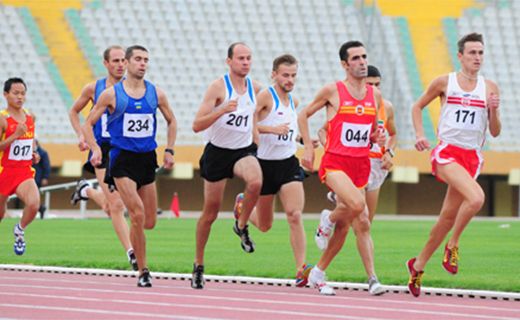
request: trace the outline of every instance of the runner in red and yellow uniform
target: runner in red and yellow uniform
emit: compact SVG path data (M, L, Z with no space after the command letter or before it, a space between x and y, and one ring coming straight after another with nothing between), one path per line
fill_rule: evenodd
M10 78L4 84L4 96L7 102L7 108L0 111L0 220L4 217L6 210L6 205L9 195L16 194L25 205L20 222L14 226L14 252L18 255L22 255L25 251L24 229L35 217L39 207L40 201L39 191L34 179L34 170L32 166L33 161L37 162L39 158L34 147L34 119L27 110L23 108L26 92L26 86L23 80L19 78Z

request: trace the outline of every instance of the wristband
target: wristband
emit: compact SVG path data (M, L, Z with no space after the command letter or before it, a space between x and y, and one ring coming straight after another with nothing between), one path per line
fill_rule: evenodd
M166 153L170 153L173 157L174 153L174 150L170 148L166 148L164 151Z
M391 148L387 148L389 149L386 149L385 153L388 153L391 157L392 159L395 155L395 154Z

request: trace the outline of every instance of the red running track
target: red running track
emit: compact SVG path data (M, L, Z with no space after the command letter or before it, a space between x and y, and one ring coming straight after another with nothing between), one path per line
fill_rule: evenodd
M135 278L39 272L25 272L0 270L0 319L130 319L270 319L474 319L520 319L520 302L486 299L434 296L425 296L415 298L407 294L388 293L378 297L369 296L365 291L338 290L335 297L320 296L315 289L287 287L208 282L204 290L192 290L188 281L153 279L153 288L137 288Z

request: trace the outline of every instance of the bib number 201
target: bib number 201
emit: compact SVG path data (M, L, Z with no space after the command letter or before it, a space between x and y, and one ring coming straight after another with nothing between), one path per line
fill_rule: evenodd
M229 117L226 123L228 125L238 127L247 127L247 126L249 115L245 116L239 115L233 113L229 114Z

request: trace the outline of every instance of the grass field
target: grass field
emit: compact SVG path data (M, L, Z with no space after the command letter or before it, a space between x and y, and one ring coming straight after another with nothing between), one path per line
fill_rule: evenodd
M109 219L74 220L56 219L35 221L26 231L27 251L23 257L15 256L13 249L12 229L17 220L5 219L0 225L0 263L119 269L129 269L125 253L116 238ZM461 262L458 275L452 276L441 268L442 250L436 252L426 269L422 284L429 287L464 288L520 292L520 282L518 277L520 261L520 221L510 222L483 220L471 222L461 240L460 249ZM295 275L293 257L288 238L288 227L285 220L276 220L271 231L264 234L253 228L251 234L258 248L253 254L246 254L241 250L238 238L232 231L232 219L219 219L214 225L206 251L205 265L207 274L226 275L240 275L285 278L291 278ZM404 264L407 259L417 254L426 240L434 221L397 221L375 220L372 233L375 245L375 259L378 276L384 284L405 285L408 277ZM196 219L161 219L154 230L147 232L147 245L149 266L152 271L190 273L194 256ZM366 277L355 245L353 233L349 233L346 246L327 270L328 279L335 281L366 282ZM314 243L313 236L317 221L305 220L307 234L308 262L313 264L319 259L319 252Z

